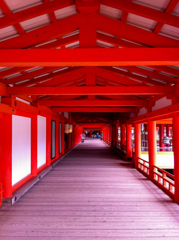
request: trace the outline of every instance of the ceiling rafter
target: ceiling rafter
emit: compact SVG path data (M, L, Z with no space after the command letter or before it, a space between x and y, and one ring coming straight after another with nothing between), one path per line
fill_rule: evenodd
M0 3L0 7L7 17L7 18L11 19L13 16L12 12L11 11L8 6L4 0L1 0ZM18 32L20 34L24 34L25 32L24 30L18 22L10 24L6 25L8 26L10 25L14 25L14 26ZM0 22L4 22L4 17L2 18L0 18ZM1 29L1 25L0 27Z
M124 11L125 12L134 14L147 18L154 20L163 24L167 24L172 26L179 27L179 17L163 12L147 7L134 3L131 1L119 0L121 1L115 0L101 0L101 3L107 6Z
M29 32L19 36L10 39L2 42L0 42L0 49L18 49L29 48L35 45L43 43L59 37L74 31L78 29L81 25L83 25L88 22L85 16L81 14L77 14L61 20L45 26Z
M144 44L151 47L157 47L161 48L170 47L172 48L179 47L179 41L151 32L145 30L138 27L133 26L123 22L95 13L90 17L92 17L91 21L93 21L93 24L97 27L97 31L98 30L111 34L115 36L124 38L131 41L141 44Z
M75 1L73 0L65 0L61 1L55 0L51 1L45 0L45 3L17 12L12 14L10 10L8 9L7 11L7 6L4 1L1 1L0 6L4 12L7 16L0 18L0 28L4 28L8 26L19 24L21 22L37 17L41 15L50 13L55 11L69 6L75 4Z

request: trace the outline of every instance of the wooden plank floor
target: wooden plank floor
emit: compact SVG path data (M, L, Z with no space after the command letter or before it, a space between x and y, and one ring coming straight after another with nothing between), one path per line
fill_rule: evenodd
M31 189L13 206L2 206L0 209L0 239L7 240L28 240L32 239L43 240L49 240L66 239L70 240L105 239L143 240L150 239L154 240L165 239L169 240L179 239L179 206L171 201L171 199L136 170L132 167L131 163L120 159L102 140L92 139L80 144L62 160L59 164Z

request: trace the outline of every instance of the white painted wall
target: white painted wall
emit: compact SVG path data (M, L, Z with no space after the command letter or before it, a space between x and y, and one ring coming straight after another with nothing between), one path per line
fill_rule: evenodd
M45 164L46 164L46 117L41 116L37 116L37 168L39 168Z
M158 167L163 168L174 169L174 155L173 153L169 155L167 154L168 155L162 154L157 154L156 165ZM141 154L141 158L147 161L149 161L149 155L147 154Z
M170 99L166 99L168 98L164 97L160 99L155 102L155 106L152 107L152 111L153 111L166 107L171 105L172 104L172 100Z
M27 176L31 173L31 118L24 117L20 116L12 115L12 186Z
M147 113L147 109L144 107L140 109L138 115L139 116L143 115Z

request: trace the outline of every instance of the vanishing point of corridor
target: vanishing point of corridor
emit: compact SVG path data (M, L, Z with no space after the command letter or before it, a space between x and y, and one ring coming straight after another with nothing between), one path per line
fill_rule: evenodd
M0 239L7 240L28 240L33 239L37 240L62 239L77 240L96 239L137 239L141 240L148 239L179 239L179 206L175 203L155 185L136 170L132 166L131 162L121 160L119 156L102 141L98 139L86 139L85 143L81 143L74 149L51 171L33 187L14 205L3 205L0 210Z

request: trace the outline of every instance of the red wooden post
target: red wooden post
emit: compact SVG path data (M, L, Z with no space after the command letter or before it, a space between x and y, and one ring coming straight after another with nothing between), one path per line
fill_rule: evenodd
M122 124L121 127L121 144L125 146L126 145L125 138L125 124Z
M36 176L37 174L37 115L32 115L31 122L31 172L32 176Z
M128 124L126 124L126 157L128 158L132 158L132 125Z
M92 130L90 130L90 136L92 139Z
M61 135L62 133L61 138L61 146L62 154L64 154L64 130L65 126L64 125L64 120L62 123L62 128ZM75 130L75 134L76 136L76 132ZM75 128L76 130L76 127ZM76 137L75 138L76 140Z
M46 134L47 139L46 140L47 142L46 145L47 143L46 148L46 162L49 167L51 164L51 115L48 115L47 118L47 136Z
M156 148L157 150L156 143L156 121L153 121L149 120L148 123L148 135L149 151L148 150L149 158L149 179L152 180L153 180L153 166L156 165Z
M1 158L0 165L0 182L2 182L3 186L3 198L7 198L12 196L12 115L10 114L3 114L3 115L0 119L0 128L1 132L0 141L0 154Z
M164 146L165 148L165 144L163 144L164 130L164 124L160 124L160 151L165 151Z
M56 125L56 132L55 136L56 134L55 144L56 146L55 145L56 155L56 159L58 159L59 155L59 123L57 118Z
M134 128L135 126L135 168L139 167L138 166L138 157L141 157L141 124L135 123Z
M179 143L178 139L179 133L179 117L178 113L175 113L173 116L173 143L174 159L174 170L175 186L175 193L174 198L175 202L179 204Z

